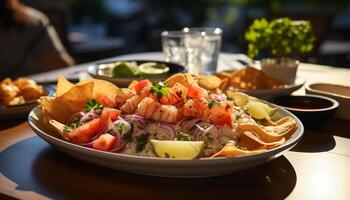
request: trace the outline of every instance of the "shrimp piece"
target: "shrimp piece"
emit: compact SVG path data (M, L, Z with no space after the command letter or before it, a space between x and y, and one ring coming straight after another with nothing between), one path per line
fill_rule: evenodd
M206 114L208 107L207 108L208 101L204 98L200 98L200 99L193 100L195 99L189 99L184 105L183 111L183 115L186 117L202 117Z
M120 106L124 104L127 100L136 95L137 94L133 91L129 89L123 88L122 88L118 90L116 95L115 98L115 102Z
M125 104L122 106L121 107L121 111L125 112L123 113L127 113L129 114L134 112L137 108L142 99L141 96L137 95L136 95L132 97L131 98L126 100Z
M142 99L151 95L150 94L151 85L148 85L146 86L141 90L140 95L142 98Z
M137 114L142 116L146 118L147 119L152 119L156 121L159 121L171 123L176 122L179 116L179 112L177 108L175 106L169 105L162 105L151 98L150 97L146 97L141 101L139 105L138 104Z

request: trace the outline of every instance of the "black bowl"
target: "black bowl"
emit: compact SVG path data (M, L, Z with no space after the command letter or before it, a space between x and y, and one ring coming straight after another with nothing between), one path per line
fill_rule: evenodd
M87 70L88 72L93 78L105 80L111 82L120 87L127 87L133 80L137 80L148 79L153 82L154 81L160 81L165 80L169 77L177 73L183 73L186 71L184 66L175 63L151 60L111 60L113 61L103 62L98 62L93 64L89 66ZM101 65L112 64L110 63L121 62L119 61L131 62L135 62L139 65L146 62L154 62L167 65L170 68L168 73L164 75L161 75L153 77L135 77L131 78L117 77L113 77L111 73L105 72L101 69Z
M339 106L339 104L336 100L326 97L318 95L297 95L295 96L283 96L272 99L272 102L283 107L291 112L297 116L303 123L306 128L321 128L327 121L333 117Z

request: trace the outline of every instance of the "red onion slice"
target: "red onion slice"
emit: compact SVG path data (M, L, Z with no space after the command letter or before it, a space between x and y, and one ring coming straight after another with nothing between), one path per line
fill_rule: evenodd
M227 96L224 94L219 94L221 95L215 94L211 94L210 96L215 100L219 102L224 101L228 100L227 99Z
M209 136L213 137L211 142L216 142L217 139L218 141L219 135L219 130L213 125L209 123L205 122L201 122L197 124L195 124L196 128L193 132L192 135L192 139L196 140L197 141L203 141L210 142ZM203 128L206 127L208 128Z
M174 140L176 137L176 130L174 126L174 125L166 123L161 123L155 122L157 123L150 123L146 125L146 132L150 134L154 138L162 140Z
M199 120L200 122L200 118L196 118L194 119L182 119L179 123L179 125L181 129L182 130L187 132L191 130L189 129L192 129Z
M77 112L73 114L72 114L66 122L65 124L69 124L76 118L80 119L78 120L81 121L79 120L86 114L84 112L80 111L81 112Z
M90 111L87 113L83 115L85 116L82 116L79 122L79 126L88 122L94 119L99 117L97 113L94 111Z

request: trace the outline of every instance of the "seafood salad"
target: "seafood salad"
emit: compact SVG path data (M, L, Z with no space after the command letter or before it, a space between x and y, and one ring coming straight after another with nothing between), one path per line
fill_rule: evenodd
M177 74L162 82L150 82L149 80L135 81L127 88L118 88L100 80L87 81L73 85L61 77L58 84L56 97L43 97L40 101L48 124L56 130L62 138L75 144L99 150L131 155L152 157L173 158L230 157L240 156L259 153L283 144L297 128L295 120L288 117L273 121L271 117L277 110L254 98L242 93L235 93L219 94L211 93L199 86L195 78L188 74ZM59 89L63 85L67 88Z

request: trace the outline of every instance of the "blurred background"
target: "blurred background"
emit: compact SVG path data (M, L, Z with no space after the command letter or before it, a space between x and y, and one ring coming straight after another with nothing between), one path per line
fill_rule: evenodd
M41 11L46 14L55 28L64 45L77 63L81 63L123 54L150 51L161 51L161 42L160 33L165 30L177 30L187 26L192 27L213 26L223 28L223 34L222 52L246 53L246 46L243 36L247 28L255 18L265 17L269 19L286 16L295 19L303 19L311 21L317 37L315 48L304 61L342 67L350 67L350 0L297 0L190 0L87 0L23 0L22 2Z

